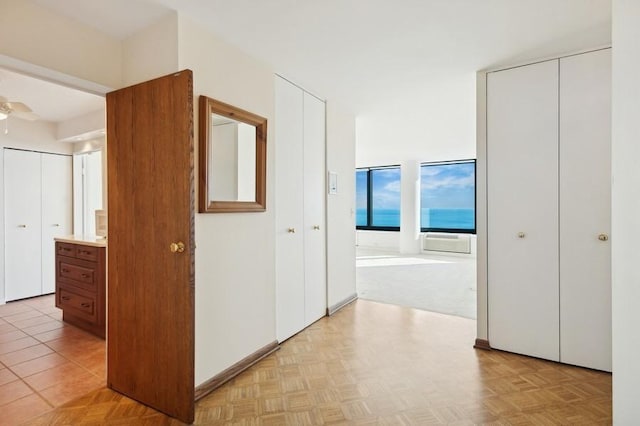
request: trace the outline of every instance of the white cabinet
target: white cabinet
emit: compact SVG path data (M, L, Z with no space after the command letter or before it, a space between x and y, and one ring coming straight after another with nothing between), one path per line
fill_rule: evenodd
M325 103L280 77L276 77L276 117L275 121L276 183L276 311L277 337L279 341L285 340L325 315L327 304L326 297L325 168Z
M55 256L54 237L70 234L72 221L71 156L8 149L4 149L4 156L5 251L5 300L10 301L55 292Z
M488 338L493 348L604 370L611 370L610 246L608 240L610 219L610 50L602 50L489 73L487 77L487 224Z
M488 150L487 162L488 178L487 196L488 200L489 316L490 342L493 347L558 361L558 232L558 195L557 60L488 74L487 130Z
M607 371L611 371L611 246L607 239L610 233L611 219L611 50L601 50L589 54L577 55L560 59L560 187L560 320L560 357L563 362Z

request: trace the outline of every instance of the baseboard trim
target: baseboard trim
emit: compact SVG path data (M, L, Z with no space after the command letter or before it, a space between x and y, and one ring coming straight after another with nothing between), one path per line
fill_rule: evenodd
M261 348L218 374L195 388L195 401L199 400L241 373L261 360L279 349L279 345L277 341L274 341Z
M484 339L476 339L473 347L476 349L488 350L492 350L492 349L488 340Z
M357 293L353 293L353 294L348 296L348 297L337 303L327 308L327 316L331 316L344 307L357 299Z

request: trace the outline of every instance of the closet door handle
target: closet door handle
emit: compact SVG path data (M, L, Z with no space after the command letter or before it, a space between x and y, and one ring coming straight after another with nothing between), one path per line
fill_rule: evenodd
M526 234L523 232L518 232L517 237L521 239L525 238Z
M296 232L295 228L288 228L287 232L290 233L294 233Z
M320 230L320 226L318 225L314 225L313 228L313 230Z
M18 228L27 228L27 225L25 224L22 224L18 225Z
M598 239L603 242L608 241L609 237L607 234L603 233L602 233L598 235Z

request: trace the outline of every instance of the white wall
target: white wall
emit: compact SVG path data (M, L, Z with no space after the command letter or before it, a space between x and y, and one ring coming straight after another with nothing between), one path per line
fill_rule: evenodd
M413 165L428 162L470 159L476 158L475 145L475 74L470 73L451 77L450 81L442 82L436 86L416 89L424 93L420 103L409 105L392 99L376 110L363 113L356 118L356 167L367 167L393 165L402 165L401 185L403 190L401 200L403 223L400 233L396 238L379 232L365 231L358 231L358 244L364 246L385 247L396 251L410 254L419 252L419 241L414 225L415 220L420 220L419 210L415 218L414 209L419 207L419 199L414 199L415 183ZM398 244L389 247L390 241L398 239ZM396 111L403 111L401 117Z
M399 252L400 242L400 232L386 231L379 231L357 230L356 233L356 245L360 247L381 249Z
M400 164L404 161L413 160L420 162L465 159L475 158L475 73L452 76L451 80L426 89L420 89L422 93L422 103L411 105L389 100L378 110L363 113L356 118L356 167L362 167ZM402 117L397 116L396 111L403 111Z
M58 140L64 140L70 142L75 142L74 138L87 134L91 134L95 136L98 132L102 131L103 136L106 125L106 104L104 104L102 108L62 122L58 122L56 135Z
M122 45L122 84L114 87L124 87L172 73L179 70L178 61L178 20L176 12L170 12L166 16L126 39Z
M480 71L477 75L477 99L476 113L477 117L477 130L476 192L476 231L477 267L476 271L477 281L477 314L476 319L477 339L488 340L488 290L487 281L488 277L487 230L487 170L486 115L486 73Z
M637 389L640 378L640 364L637 360L640 352L640 334L637 329L640 322L640 310L637 305L640 300L640 269L638 265L638 243L640 237L640 176L637 165L640 154L640 83L640 51L637 44L640 39L640 3L636 0L613 0L612 53L613 72L612 77L612 171L613 177L612 200L612 273L613 277L612 300L613 342L613 408L614 424L619 425L637 424L640 417Z
M22 61L102 85L112 87L119 87L121 80L121 43L97 31L74 20L54 13L31 2L20 0L0 0L0 54Z
M194 106L201 93L264 116L273 124L274 104L274 74L272 69L204 30L197 24L173 13L123 41L112 39L68 19L52 14L45 9L19 0L0 0L0 65L12 64L14 68L95 93L101 93L187 68L194 70ZM274 129L270 124L267 139L267 212L261 213L197 214L196 222L196 386L250 354L275 340L275 230L274 207ZM328 247L329 303L339 302L355 292L354 213L354 116L329 102L327 125L328 137L327 166L340 175L340 193L328 200ZM93 145L76 145L76 151L91 149ZM48 29L49 33L36 37L42 28ZM194 127L197 133L197 106Z
M46 152L71 154L73 148L72 144L57 142L55 137L56 133L56 126L51 123L39 121L33 122L26 121L14 118L9 118L9 133L5 135L4 132L5 121L0 121L0 304L4 304L5 298L4 274L5 268L4 262L5 256L5 249L4 244L5 238L4 213L5 215L4 200L4 148L15 148Z
M268 122L267 149L267 211L262 213L196 214L196 342L195 384L199 385L245 357L275 340L275 240L274 189L274 97L274 74L272 69L212 35L184 16L179 16L179 67L194 70L194 100L203 95L225 102L267 118Z
M355 116L343 109L329 99L326 104L326 134L327 138L326 157L327 171L337 173L338 187L338 193L327 195L327 303L329 308L333 307L356 294L355 263L355 175L354 171L355 161Z

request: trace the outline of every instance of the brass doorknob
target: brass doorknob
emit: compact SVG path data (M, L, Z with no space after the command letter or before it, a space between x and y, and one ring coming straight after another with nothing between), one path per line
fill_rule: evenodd
M318 225L314 225L313 228L315 230L320 230L320 226Z
M290 233L294 233L296 232L295 229L296 228L288 228L287 232Z
M22 224L18 225L18 228L27 228L27 225L25 224Z
M607 234L606 234L603 233L598 235L598 239L601 241L608 241L609 237Z
M170 251L173 253L180 253L184 252L185 248L185 244L183 242L179 242L175 243L175 242L170 244Z
M525 238L526 234L523 232L519 232L517 235L517 237L523 239L521 238Z

